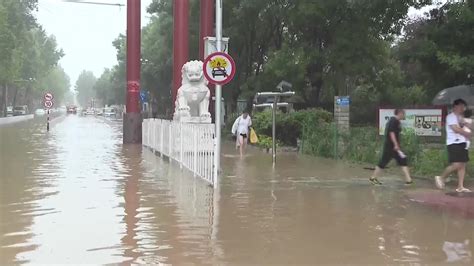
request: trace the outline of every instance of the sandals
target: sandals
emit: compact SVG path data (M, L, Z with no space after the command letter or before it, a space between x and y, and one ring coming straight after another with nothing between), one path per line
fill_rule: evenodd
M444 189L445 187L445 183L442 178L441 176L436 176L435 179L435 184L438 189Z
M469 189L465 188L460 188L456 189L456 192L459 193L469 193L473 192Z
M369 182L374 185L382 185L382 184L377 178L373 177L369 179Z

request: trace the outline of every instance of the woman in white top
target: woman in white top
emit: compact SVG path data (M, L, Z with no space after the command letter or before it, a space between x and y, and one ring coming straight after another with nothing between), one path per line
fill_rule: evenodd
M247 145L249 136L249 129L252 124L252 122L251 118L248 113L249 112L243 112L242 115L237 118L234 123L232 127L232 134L237 137L236 138L236 148L240 148L240 154L242 158L245 149Z

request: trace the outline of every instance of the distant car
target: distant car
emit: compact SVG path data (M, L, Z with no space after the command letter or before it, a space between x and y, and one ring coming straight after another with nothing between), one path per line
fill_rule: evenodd
M95 115L95 113L93 109L87 109L85 113L85 115Z
M76 114L77 112L77 107L75 106L68 106L67 109L67 114Z
M114 117L115 119L116 115L116 112L114 108L104 108L104 117Z
M13 116L14 111L13 113L13 107L12 106L8 106L7 109L7 116Z
M15 116L26 115L30 112L28 112L28 107L25 105L21 106L18 106L14 107L13 111L13 115Z
M35 110L35 115L40 116L42 116L46 114L46 111L43 109L39 109Z

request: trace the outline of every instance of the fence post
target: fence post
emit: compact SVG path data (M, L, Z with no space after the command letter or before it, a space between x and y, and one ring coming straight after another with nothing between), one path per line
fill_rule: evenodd
M170 162L171 162L172 156L172 123L169 123L168 130L169 131L168 138L168 157L170 158Z
M197 168L197 159L198 155L197 150L197 133L196 126L193 125L192 129L193 141L193 170L194 176L196 176Z
M163 120L160 119L160 133L161 131L160 136L160 156L163 157L164 147L164 135L163 137L164 131Z
M339 142L338 137L338 125L336 124L334 124L334 137L333 135L334 143L334 159L337 160L338 158L338 146Z
M218 175L217 160L216 155L217 157L217 139L214 134L213 143L213 170L212 168L213 174L213 187L216 188L217 188L218 184Z
M181 122L179 123L180 127L179 131L180 148L180 167L182 170L183 166L183 148L184 144L183 131L183 123Z

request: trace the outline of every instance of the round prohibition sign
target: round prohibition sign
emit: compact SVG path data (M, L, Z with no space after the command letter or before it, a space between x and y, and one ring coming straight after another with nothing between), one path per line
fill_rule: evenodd
M203 64L203 71L206 78L210 83L218 85L224 85L228 83L232 80L235 75L236 71L236 67L235 62L231 56L225 53L220 52L216 52L209 55L205 60Z
M53 107L54 104L53 101L49 100L46 100L44 103L44 107L49 109Z
M49 92L48 92L44 94L44 100L47 101L52 101L54 98L53 94Z

